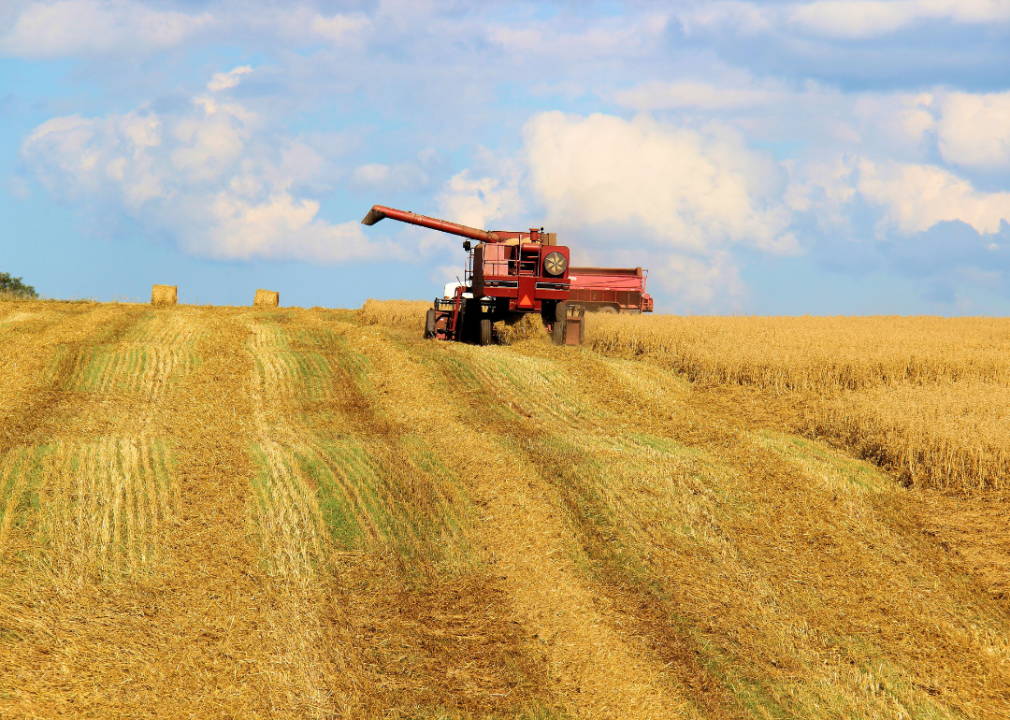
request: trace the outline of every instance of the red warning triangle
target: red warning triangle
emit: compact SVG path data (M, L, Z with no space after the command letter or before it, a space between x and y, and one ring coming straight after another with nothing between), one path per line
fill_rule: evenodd
M533 303L530 298L528 294L524 294L520 301L518 303L520 307L532 307Z

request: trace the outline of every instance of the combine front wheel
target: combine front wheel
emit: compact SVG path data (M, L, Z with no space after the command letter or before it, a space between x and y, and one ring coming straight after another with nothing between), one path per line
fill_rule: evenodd
M565 337L567 318L567 310L565 301L561 301L556 304L555 308L554 319L551 336L554 344L559 345L565 344Z

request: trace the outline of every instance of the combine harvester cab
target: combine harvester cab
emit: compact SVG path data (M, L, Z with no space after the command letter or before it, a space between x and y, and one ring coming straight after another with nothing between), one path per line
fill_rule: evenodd
M375 204L362 221L366 225L373 225L385 217L467 238L462 245L468 254L463 282L447 284L443 297L437 298L427 314L425 334L430 338L471 342L485 346L494 342L494 323L501 321L514 322L527 313L539 313L555 344L580 344L584 336L584 313L578 309L568 310L567 303L570 292L568 276L570 252L568 247L556 245L556 235L533 227L526 231L487 231Z

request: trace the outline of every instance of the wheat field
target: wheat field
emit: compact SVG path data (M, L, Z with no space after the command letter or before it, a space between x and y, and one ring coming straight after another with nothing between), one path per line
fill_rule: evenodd
M906 482L922 487L977 493L1010 489L1010 319L998 318L873 317L853 318L598 317L590 325L590 347L611 356L644 358L673 369L696 383L750 387L792 397L806 407L791 424L805 434L829 438L901 476Z
M590 317L588 347L554 347L538 336L487 348L422 340L423 303L370 301L359 311L40 302L0 302L0 696L0 717L583 718L1000 718L1010 714L1007 505L996 495L943 494L935 488L971 488L967 422L994 423L977 399L1007 386L995 321L868 320L863 321ZM903 451L930 469L898 470ZM1001 488L997 473L980 484Z

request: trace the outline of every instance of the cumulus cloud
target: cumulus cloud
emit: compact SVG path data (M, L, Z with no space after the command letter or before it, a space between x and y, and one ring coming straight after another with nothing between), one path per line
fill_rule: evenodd
M504 161L504 166L498 169L495 175L478 175L467 169L450 178L438 199L439 208L444 217L458 223L484 229L516 229L491 227L494 222L514 218L524 210L525 205L521 197L519 184L521 172L514 162Z
M252 72L251 66L240 66L226 73L218 73L213 76L211 81L207 85L207 89L212 92L216 92L232 88L238 86L241 81L241 76Z
M189 113L164 118L151 111L140 110L98 118L75 116L54 118L39 126L22 144L22 158L39 180L56 196L86 205L117 208L156 234L170 233L191 254L225 259L286 258L336 262L379 257L395 257L398 249L388 244L369 242L356 221L335 225L319 218L320 203L297 195L297 186L318 171L319 161L312 149L291 139L278 141L260 128L257 116L241 105L212 94L195 98ZM245 71L241 68L215 77L209 86L227 90Z
M856 169L856 159L842 155L833 158L805 163L799 167L793 166L792 181L785 195L785 201L790 208L799 213L814 210L828 232L847 224L850 204L856 195L854 180Z
M748 148L739 132L715 124L702 131L660 123L642 115L630 120L600 114L583 117L551 112L533 117L524 128L525 150L529 165L531 187L553 223L575 228L606 224L644 229L661 245L701 252L727 242L749 245L769 252L790 253L798 250L795 238L787 232L791 215L780 199L784 181L780 167L771 157Z
M800 34L832 40L853 40L878 38L901 30L919 21L936 20L964 24L981 24L1010 21L1010 3L1005 0L817 0L813 2L770 5L731 0L693 5L679 11L677 17L686 35L727 32L740 37L753 37L767 34L796 32Z
M878 137L893 148L896 146L913 149L919 147L936 128L936 100L933 93L892 93L890 94L870 94L859 97L855 100L854 111L867 133Z
M863 197L885 208L887 221L904 234L923 232L944 221L961 221L975 229L980 234L994 234L1000 231L1002 222L1010 220L1010 192L979 192L968 182L939 167L888 162L878 164L863 159L859 164L858 191Z
M849 225L854 211L854 201L861 200L880 210L878 229L883 240L894 240L932 231L937 225L957 221L971 228L980 235L993 235L1002 231L1004 222L1010 222L1010 192L980 190L969 181L940 166L922 163L907 163L850 154L840 154L834 158L811 162L793 168L792 181L785 199L796 213L813 213L822 222L825 233Z
M987 94L974 94L953 92L946 95L942 103L942 110L937 126L939 150L945 161L964 166L991 169L1010 167L1010 92Z

